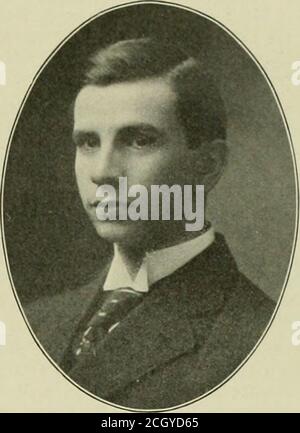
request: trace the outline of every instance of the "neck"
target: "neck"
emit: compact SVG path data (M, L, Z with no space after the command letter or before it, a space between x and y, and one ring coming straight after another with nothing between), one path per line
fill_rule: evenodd
M144 249L138 248L133 247L133 246L121 244L117 244L118 251L122 258L125 264L129 274L131 278L135 278L141 265L146 252Z
M131 245L119 243L117 245L118 250L127 268L129 275L133 278L136 276L139 270L146 253L152 251L166 248L174 246L192 239L199 236L203 233L209 228L210 224L206 223L201 231L196 232L190 231L192 232L179 232L176 237L170 238L164 240L160 239L154 243L147 245L143 244L142 247L140 242L139 245Z

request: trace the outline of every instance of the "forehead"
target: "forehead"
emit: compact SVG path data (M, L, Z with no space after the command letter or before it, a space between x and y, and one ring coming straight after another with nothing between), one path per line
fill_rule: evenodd
M90 85L83 88L77 96L74 108L74 121L76 129L93 129L109 127L121 127L129 124L142 123L149 123L157 127L176 122L175 106L176 100L176 95L167 81L162 78L153 79L130 82L118 83L107 86L102 86Z

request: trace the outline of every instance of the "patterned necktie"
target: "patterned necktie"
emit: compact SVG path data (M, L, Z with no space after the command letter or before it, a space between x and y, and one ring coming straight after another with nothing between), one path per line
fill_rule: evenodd
M82 336L79 344L75 345L74 351L77 359L87 355L91 355L96 356L97 352L97 344L100 342L119 325L120 321L127 315L129 311L138 305L142 300L142 294L135 291L129 287L126 287L106 292L101 306L90 320Z

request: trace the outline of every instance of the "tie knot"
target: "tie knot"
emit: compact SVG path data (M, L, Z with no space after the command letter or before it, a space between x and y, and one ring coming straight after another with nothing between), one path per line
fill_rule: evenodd
M141 293L137 292L130 287L121 287L121 288L110 291L107 292L102 306L105 309L110 304L122 303L130 300L132 302L136 302L137 299L141 298Z
M104 325L106 322L109 326L113 321L120 321L127 313L141 302L142 298L142 294L135 291L129 287L123 287L118 289L111 291L106 292L101 306L100 308L90 322L90 326L94 326L99 324L100 322Z
M133 290L131 287L123 287L112 291L105 292L101 305L89 322L83 335L81 341L80 346L76 351L76 355L79 355L83 353L93 353L95 356L96 350L95 344L97 339L100 342L105 336L111 332L128 313L132 309L140 303L142 299L142 294Z

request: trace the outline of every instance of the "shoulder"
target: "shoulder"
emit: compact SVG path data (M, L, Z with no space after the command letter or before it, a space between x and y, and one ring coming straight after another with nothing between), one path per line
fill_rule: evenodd
M190 371L192 380L198 381L200 367L202 369L203 364L207 366L204 375L206 380L203 390L207 391L220 383L232 374L253 352L261 341L270 324L275 311L276 303L272 300L241 273L237 271L237 277L236 282L225 298L226 300L222 309L215 320L204 345L193 358L194 371Z
M238 345L241 352L244 348L250 348L258 340L270 321L275 310L276 303L271 298L255 285L245 276L238 271L236 283L228 295L224 308L220 315L216 325L216 330L221 331L220 326L227 331L228 335L232 335L232 343Z
M271 322L276 308L276 303L270 297L239 271L233 258L227 248L226 253L217 255L219 263L213 267L211 272L213 276L209 289L214 293L221 293L223 300L217 304L217 307L207 319L212 325L202 340L197 343L198 349L187 357L189 368L188 379L184 382L191 385L198 383L202 392L206 392L223 381L235 371L253 352L261 341ZM194 329L198 335L198 324L194 323ZM216 256L214 253L214 261Z
M275 311L276 303L238 271L236 283L231 289L221 310L215 319L212 327L204 338L203 344L198 340L198 349L188 355L181 360L180 367L187 372L182 383L182 392L193 398L200 395L214 388L232 375L248 358L254 352L261 341L270 324Z
M220 245L217 248L217 264L212 268L214 275L218 274L214 281L222 293L224 300L210 333L207 346L217 355L218 353L224 357L228 354L228 363L231 364L230 359L235 363L241 362L255 346L260 339L270 322L275 311L276 304L271 298L244 275L239 269L223 236L218 234L217 241Z
M44 296L22 307L29 326L34 335L50 354L56 352L59 341L62 346L70 335L84 313L98 292L106 273L106 265L98 272L92 275L86 283L72 290L66 290L51 296Z
M53 295L47 296L43 296L25 305L24 306L24 311L28 320L33 324L37 324L42 320L51 320L55 315L55 320L61 320L79 303L84 301L97 284L97 282L102 275L98 275L96 274L84 284L74 289L63 290Z

